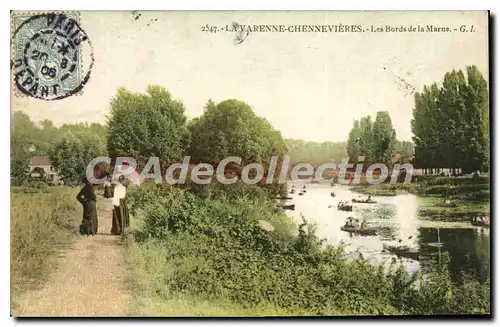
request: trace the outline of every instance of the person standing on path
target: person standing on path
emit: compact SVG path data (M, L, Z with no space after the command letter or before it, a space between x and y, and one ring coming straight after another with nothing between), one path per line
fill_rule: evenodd
M107 179L106 180L104 184L104 197L107 198L111 198L112 196L112 189L111 184L109 180L109 176L105 178Z
M130 184L130 181L125 179L124 179L122 175L120 179L122 185L125 187L125 192L123 196L120 200L120 205L122 209L122 215L123 223L125 227L129 227L130 223L129 214L127 206L126 196L127 190Z
M126 225L125 219L124 204L124 200L126 193L126 189L123 184L114 180L113 203L112 226L111 230L111 234L115 235L119 235L123 234L125 225Z
M79 202L83 205L83 218L80 230L80 233L84 235L90 235L94 236L98 230L98 223L96 203L96 197L93 186L88 180L85 176L81 179L84 185L76 197Z

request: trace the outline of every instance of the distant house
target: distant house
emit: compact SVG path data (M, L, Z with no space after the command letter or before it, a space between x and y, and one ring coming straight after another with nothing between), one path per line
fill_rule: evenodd
M30 175L33 177L43 177L40 175L44 174L47 179L55 180L59 179L57 173L52 165L52 162L48 156L35 156L30 159L29 165L30 171Z
M34 144L30 144L26 146L25 147L25 151L30 152L30 153L36 151L36 148Z

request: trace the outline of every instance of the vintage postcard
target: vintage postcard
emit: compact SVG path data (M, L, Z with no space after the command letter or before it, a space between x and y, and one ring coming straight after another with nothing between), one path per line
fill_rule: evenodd
M11 11L11 312L14 317L165 317L348 316L491 315L490 300L490 156L489 11Z

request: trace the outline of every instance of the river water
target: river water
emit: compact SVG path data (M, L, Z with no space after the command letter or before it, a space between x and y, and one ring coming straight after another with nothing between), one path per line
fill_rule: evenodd
M454 280L459 280L463 273L474 277L480 281L484 281L489 276L490 264L490 232L489 228L474 227L468 222L436 222L419 216L418 196L409 194L393 196L372 196L377 204L353 204L353 212L337 211L337 204L341 201L349 201L357 196L367 197L350 191L348 186L337 185L307 184L306 193L300 197L297 193L288 195L294 199L286 202L295 204L295 210L286 212L301 223L301 214L310 222L317 225L316 234L328 243L333 245L344 244L347 253L354 255L359 251L366 258L377 264L384 261L401 260L407 271L413 273L419 271L428 272L436 263L442 253L448 252L451 260L450 265L450 271ZM355 235L339 230L349 216L362 219L366 218L370 226L375 227L377 231L377 236L367 236ZM383 242L396 242L400 240L419 252L418 258L411 259L397 256L383 249ZM295 184L296 191L301 190L304 184ZM336 193L336 198L329 195L332 191Z

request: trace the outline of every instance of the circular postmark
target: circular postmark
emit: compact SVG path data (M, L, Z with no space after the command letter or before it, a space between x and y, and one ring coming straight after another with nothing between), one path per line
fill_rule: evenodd
M87 35L75 19L64 14L58 13L48 13L27 17L18 16L18 26L13 33L12 42L13 49L11 63L11 69L13 73L15 86L22 94L44 100L60 100L80 92L89 79L94 62L92 45Z

